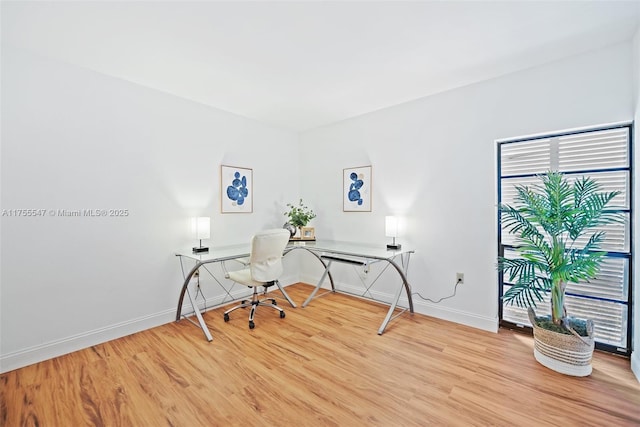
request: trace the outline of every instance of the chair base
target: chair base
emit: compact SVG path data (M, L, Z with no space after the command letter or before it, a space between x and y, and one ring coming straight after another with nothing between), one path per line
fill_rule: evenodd
M249 328L253 329L255 326L254 320L255 312L258 306L265 306L270 307L279 311L280 313L280 318L284 318L286 316L284 310L277 306L277 301L273 298L268 298L260 300L258 296L258 291L257 287L253 287L253 291L252 300L245 300L241 301L241 304L235 306L224 312L224 321L227 322L230 320L229 315L231 312L241 308L251 307L249 315ZM264 286L264 294L266 294L268 287Z

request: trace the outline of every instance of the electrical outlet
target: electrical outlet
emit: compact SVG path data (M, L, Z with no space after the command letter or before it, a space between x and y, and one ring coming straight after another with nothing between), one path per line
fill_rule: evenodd
M456 284L460 283L461 284L465 283L464 282L464 273L456 273Z

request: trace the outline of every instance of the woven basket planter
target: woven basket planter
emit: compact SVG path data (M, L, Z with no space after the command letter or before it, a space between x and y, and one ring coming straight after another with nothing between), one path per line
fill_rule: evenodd
M589 336L579 338L573 335L569 335L547 330L536 325L535 318L535 313L533 309L529 307L528 312L530 321L533 326L534 336L534 356L537 361L548 368L567 375L576 376L587 376L591 374L592 370L592 358L594 347L593 324L591 320L587 321L587 329Z

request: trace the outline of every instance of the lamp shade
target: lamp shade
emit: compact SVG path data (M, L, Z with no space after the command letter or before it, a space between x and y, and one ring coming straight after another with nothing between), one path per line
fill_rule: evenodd
M393 216L386 216L385 219L385 236L388 237L394 237L394 238L398 236L398 222L397 217Z
M191 221L192 229L192 233L195 238L200 240L205 239L210 239L210 217L194 217Z

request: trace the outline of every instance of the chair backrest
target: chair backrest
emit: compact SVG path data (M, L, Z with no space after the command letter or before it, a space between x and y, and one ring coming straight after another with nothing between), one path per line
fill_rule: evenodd
M264 282L269 282L278 279L283 272L282 260L283 252L290 238L290 231L283 229L269 229L257 233L252 237L250 261L250 269L253 280Z

